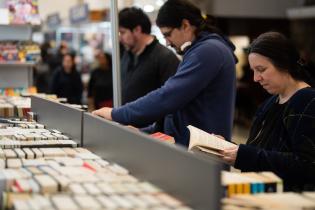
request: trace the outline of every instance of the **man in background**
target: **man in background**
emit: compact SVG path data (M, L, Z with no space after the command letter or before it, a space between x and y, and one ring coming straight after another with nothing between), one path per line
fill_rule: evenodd
M126 48L121 59L122 89L122 104L123 104L133 101L162 86L167 79L175 73L179 63L179 60L173 52L159 43L155 36L150 35L151 31L151 23L149 18L141 9L134 7L122 9L119 14L119 24L120 42Z

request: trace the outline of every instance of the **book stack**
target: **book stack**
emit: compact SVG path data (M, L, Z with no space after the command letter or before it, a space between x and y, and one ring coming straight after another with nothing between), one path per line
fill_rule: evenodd
M0 44L0 63L21 63L21 64L29 62L35 62L39 61L40 55L40 50L39 45L33 42L25 41L1 41Z
M105 160L95 154L84 148L78 147L76 143L63 133L55 129L47 129L46 126L35 121L28 121L24 119L7 119L1 118L0 124L0 202L5 209L25 210L60 209L124 209L191 210L184 203L167 194L160 189L145 180L139 180L130 174L128 170L120 165Z
M308 210L315 209L315 192L308 192L298 193L288 192L286 193L264 193L253 195L235 195L229 198L224 198L222 201L223 206L222 209L225 210L254 210L258 209L275 210Z
M8 96L2 97L0 95L0 117L10 118L14 117L18 117L20 118L25 117L30 110L31 104L30 98L16 97L14 96L10 97L6 97Z
M168 135L160 132L157 132L150 135L150 136L154 138L163 142L166 142L171 144L175 144L175 140L174 137Z
M281 179L272 172L258 172L260 173L250 172L240 173L223 171L221 177L224 190L225 197L230 197L234 195L243 194L248 194L267 193L274 192L279 193L283 192L283 183Z
M0 172L0 189L2 193L2 203L6 208L18 210L39 209L140 209L191 210L186 206L180 201L167 194L160 189L148 182L139 180L130 174L127 169L115 163L110 163L84 148L71 148L52 148L0 149L0 160L3 160Z
M0 98L12 97L15 96L15 97L20 96L26 96L35 95L37 92L37 88L33 86L26 88L0 88Z
M18 148L41 147L76 147L77 143L61 132L55 129L46 129L44 125L40 124L35 121L29 121L18 119L20 118L14 119L8 119L0 118L0 148L9 149Z
M85 111L89 110L88 109L88 106L87 105L75 104L64 103L64 104L69 106L73 108L79 109Z

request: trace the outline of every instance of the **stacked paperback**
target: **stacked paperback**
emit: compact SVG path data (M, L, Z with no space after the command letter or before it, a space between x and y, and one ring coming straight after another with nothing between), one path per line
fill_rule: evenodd
M221 201L223 205L222 210L258 210L256 209L265 210L315 210L315 192L308 192L298 193L288 192L286 193L265 193L253 195L236 195L230 198L226 198Z
M251 172L239 173L223 171L221 175L221 180L224 190L225 197L230 197L234 195L243 194L271 193L269 192L283 193L283 183L281 179L272 172L258 172L260 173Z
M0 128L0 192L1 190L0 202L4 209L25 210L44 210L79 209L124 209L183 210L191 210L184 203L169 195L160 189L145 180L139 180L130 174L128 170L120 165L103 159L95 154L84 148L77 147L76 143L68 136L55 129L49 129L45 126L34 121L28 121L16 119L1 119Z
M10 118L15 117L20 117L18 118L25 117L27 113L28 112L30 111L31 103L31 102L30 98L16 97L1 97L0 95L0 117Z

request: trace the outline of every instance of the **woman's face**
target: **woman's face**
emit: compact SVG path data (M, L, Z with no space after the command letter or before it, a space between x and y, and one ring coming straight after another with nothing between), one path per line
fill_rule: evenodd
M248 58L250 66L254 73L254 81L259 83L267 92L274 95L276 94L280 94L284 92L290 79L292 79L290 75L288 73L281 71L271 63L271 61L266 57L262 55L255 53L250 53Z
M100 53L98 56L98 60L99 64L102 69L108 69L108 63L107 59L103 53Z
M70 73L72 70L72 68L74 64L73 65L73 60L71 56L67 55L65 55L63 59L63 63L64 71L65 69L66 73Z

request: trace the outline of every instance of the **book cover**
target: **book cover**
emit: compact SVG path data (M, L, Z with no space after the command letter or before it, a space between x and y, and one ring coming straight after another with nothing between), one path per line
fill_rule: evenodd
M40 18L38 10L38 1L36 0L6 0L6 7L8 8L9 12L9 20L11 24L26 24L39 25L40 23Z
M173 137L166 134L159 132L157 132L150 135L150 136L161 141L173 144L175 144L175 141Z

